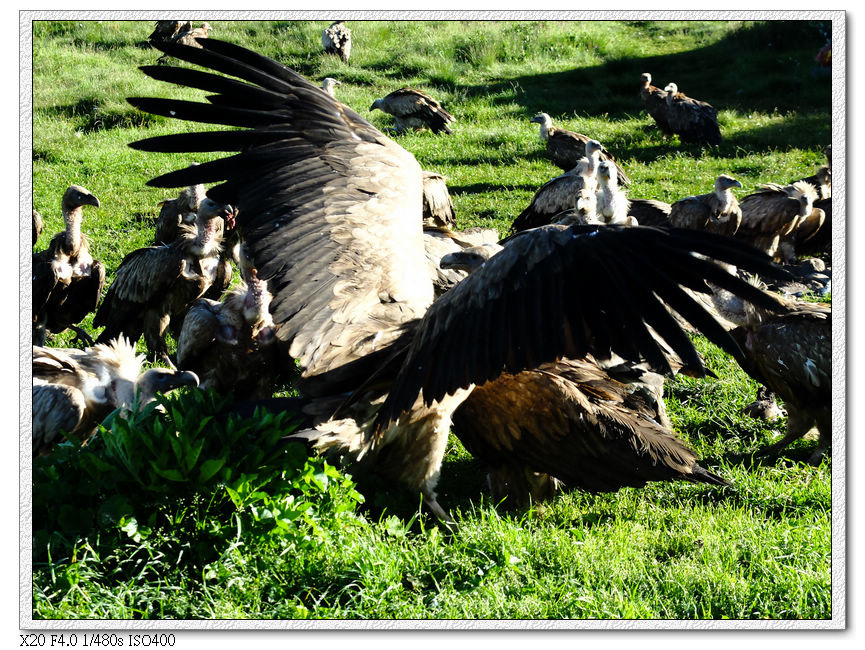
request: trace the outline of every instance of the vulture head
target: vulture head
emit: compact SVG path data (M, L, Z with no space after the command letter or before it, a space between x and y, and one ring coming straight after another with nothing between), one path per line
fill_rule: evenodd
M331 77L328 77L322 80L322 87L330 96L335 98L335 86L342 85L341 81L338 80Z
M206 33L208 33L213 30L212 26L208 23L207 22L203 22L200 27L200 29L204 31Z
M137 395L137 404L139 409L153 401L157 393L165 393L182 386L189 386L198 387L199 379L197 375L190 371L177 371L164 368L153 368L141 374L134 385L134 392L130 399L128 394L123 397L127 398L119 404L124 408L132 405ZM118 397L122 396L118 392Z
M470 247L444 255L441 259L439 265L442 269L463 271L467 273L471 273L482 265L495 254L503 250L502 246L496 243L487 243Z
M197 218L200 223L205 223L219 217L223 219L227 228L230 229L234 227L234 221L235 211L231 205L218 203L206 196L201 202L198 209Z
M800 205L800 216L807 217L811 212L813 208L813 203L818 200L816 188L809 183L802 181L798 181L785 188L787 193L790 197L799 201Z
M646 72L647 73L642 73L641 78L641 80L643 87L648 87L651 83L652 79L651 74Z
M718 176L715 182L714 187L715 193L721 195L732 188L743 188L741 182L727 175L723 175Z
M617 176L615 172L608 161L603 161L599 164L598 171L598 177L602 185L615 187L617 183Z
M547 138L548 131L552 125L552 121L549 115L543 112L537 114L529 120L532 123L536 123L540 124L540 136L543 141Z
M63 196L62 203L63 212L68 213L74 211L83 206L88 205L98 208L100 207L100 203L97 197L88 190L78 185L71 185L66 191Z
M384 102L383 98L377 98L379 99L375 99L371 106L369 110L372 111L376 109L383 110L383 104Z

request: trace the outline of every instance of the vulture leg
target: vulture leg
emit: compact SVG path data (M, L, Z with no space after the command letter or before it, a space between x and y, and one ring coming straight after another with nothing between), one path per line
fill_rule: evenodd
M522 509L538 503L552 499L561 489L561 485L559 481L548 474L532 471L524 467L506 464L489 469L488 479L490 491L494 498L500 501L504 500L504 506L508 508Z
M157 314L155 311L151 310L144 314L144 336L148 351L148 359L153 360L164 361L169 367L176 370L176 367L170 359L167 344L165 340L165 335L170 322L170 314Z
M776 455L791 443L806 435L812 429L814 422L810 414L803 412L788 405L788 416L787 431L785 435L782 439L759 452L759 455ZM821 433L821 445L823 441L823 437Z
M433 489L425 485L421 490L424 502L439 521L452 531L456 530L458 525L445 509L441 506Z
M84 330L77 326L73 325L68 328L74 332L75 336L72 342L77 342L82 344L82 348L92 347L95 343L93 338ZM35 345L42 345L37 343L34 342Z

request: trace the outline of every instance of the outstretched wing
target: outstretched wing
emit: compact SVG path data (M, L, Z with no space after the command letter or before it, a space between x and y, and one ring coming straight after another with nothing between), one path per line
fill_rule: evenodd
M346 106L283 65L247 49L213 39L200 40L201 48L163 47L172 56L240 79L191 69L152 66L142 69L154 78L213 92L209 104L166 99L129 99L132 104L148 112L200 122L247 127L243 130L168 136L133 143L132 147L150 151L237 151L236 155L171 173L149 181L152 186L168 187L220 181L207 195L239 207L238 225L255 265L274 295L271 311L281 339L290 345L290 353L306 368L305 377L319 377L328 373L330 383L339 380L346 365L394 342L406 322L419 318L434 298L424 259L421 225L422 187L421 169L414 157Z
M394 386L379 414L379 424L389 423L422 395L427 405L460 388L483 383L505 371L515 373L564 356L579 359L589 353L602 360L614 352L631 361L646 360L654 370L669 373L669 365L651 330L664 340L686 365L698 371L704 367L692 344L667 308L674 310L715 343L738 358L742 353L726 331L682 289L707 293L706 281L773 311L781 309L779 301L726 272L710 259L735 265L745 271L775 277L789 275L773 266L764 254L725 237L695 231L641 227L623 228L608 226L546 226L515 235L506 247L433 304L418 327Z

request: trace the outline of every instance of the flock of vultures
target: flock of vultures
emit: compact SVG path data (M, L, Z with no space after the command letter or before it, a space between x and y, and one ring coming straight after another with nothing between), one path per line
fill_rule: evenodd
M798 283L827 291L831 212L831 158L812 176L765 186L739 201L733 193L742 183L722 174L709 192L672 203L627 198L628 176L609 151L593 138L556 127L545 112L534 117L551 160L565 172L543 185L506 235L483 229L457 231L443 176L421 168L413 155L334 96L335 79L318 86L265 55L207 36L211 26L161 20L150 40L165 55L142 71L153 79L208 92L205 102L130 97L132 105L149 114L240 128L152 137L129 145L143 152L230 153L153 178L148 185L182 190L162 203L151 246L128 252L105 291L106 268L88 253L85 213L101 206L94 193L73 184L61 198L66 228L33 256L33 453L45 454L68 433L85 440L113 409L138 409L174 386L197 385L232 394L239 413L249 404L298 411L305 422L291 437L422 494L433 514L449 520L434 491L451 429L470 453L488 464L493 497L520 505L573 487L598 492L676 479L725 485L725 479L705 469L672 429L662 398L664 378L678 372L698 377L711 375L688 335L697 331L726 351L762 386L753 410L768 418L778 394L787 410L787 435L763 452L775 453L816 427L820 437L811 462L828 453L831 436L831 308L771 289ZM664 135L714 146L722 139L714 107L683 95L672 82L662 90L644 73L639 86L645 106ZM454 132L455 118L430 95L403 87L371 105L394 117L393 133L425 128L444 137ZM323 48L347 61L352 47L349 28L337 21L322 33ZM46 334L74 330L84 349L44 347ZM164 363L146 371L134 347L143 335L150 358ZM95 342L78 324L94 309ZM273 398L290 381L299 398ZM169 331L178 343L173 355L165 341ZM34 248L41 230L34 210Z

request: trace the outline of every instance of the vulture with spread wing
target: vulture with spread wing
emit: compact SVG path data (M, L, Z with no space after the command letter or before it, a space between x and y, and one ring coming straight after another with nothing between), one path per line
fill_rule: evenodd
M678 91L676 83L670 83L664 89L667 93L667 121L672 131L677 134L683 142L714 145L720 145L722 138L717 118L717 111L708 103L693 99Z
M155 246L138 249L130 253L123 259L109 288L94 318L94 327L105 327L97 339L97 343L105 343L113 339L124 337L135 343L143 334L150 354L171 366L165 335L170 322L181 319L192 302L203 295L216 279L220 251L222 219L231 215L231 208L205 197L196 215L195 228L185 228L181 236L169 245Z
M444 109L439 102L426 93L410 88L402 88L374 101L369 110L377 109L394 116L394 129L397 134L414 129L428 128L437 134L443 132L450 135L452 131L449 125L455 121L454 116Z
M667 101L668 92L651 84L652 78L648 72L641 75L641 84L640 93L647 111L653 119L661 131L664 137L672 136L674 132L668 121L668 115L669 107Z
M672 204L669 219L670 224L675 227L706 231L732 237L736 233L742 220L742 213L737 200L732 192L732 188L742 188L741 182L726 175L720 175L715 182L713 192L684 198Z
M706 279L771 309L778 303L719 267L713 259L766 276L784 275L760 253L738 243L701 232L608 226L547 226L515 235L504 249L435 301L422 233L422 169L413 156L356 113L280 63L237 45L210 39L197 48L164 47L169 54L211 70L153 67L144 69L151 77L211 92L210 103L160 98L130 98L140 110L168 117L235 126L242 130L160 136L132 144L139 150L163 152L230 151L233 155L152 179L149 184L165 188L222 180L207 192L210 199L239 206L238 225L250 255L273 295L271 311L279 340L303 369L298 388L317 424L293 435L318 449L342 454L357 465L420 491L437 517L449 518L434 496L453 413L472 390L504 372L517 373L566 356L577 360L589 354L605 359L615 352L627 359L646 361L653 370L669 372L670 366L653 333L664 339L678 356L697 369L704 368L690 341L670 315L667 306L678 311L726 351L740 353L725 331L681 289L681 285L707 292Z
M78 338L92 344L92 340L86 332L77 325L86 315L97 308L105 278L105 269L102 263L93 259L88 241L81 229L83 217L83 206L100 207L99 200L90 192L81 186L71 185L64 194L62 201L62 212L66 227L64 231L53 236L46 250L33 254L33 289L32 302L33 324L33 344L44 345L46 332L58 333L68 329L75 331Z
M813 208L817 193L814 187L808 183L800 181L790 185L784 186L772 183L762 186L760 191L744 197L740 203L742 219L735 236L747 242L771 256L786 263L794 262L796 258L795 245L796 232L801 228L812 237L822 225L825 216L822 210ZM803 241L809 237L802 235Z
M143 357L136 354L134 346L124 338L82 350L73 349L33 347L33 454L38 455L48 453L53 446L64 439L64 434L71 434L80 440L86 440L106 416L116 408L142 408L154 400L157 392L165 392L184 385L198 386L198 380L194 373L155 368L141 373Z
M326 53L338 55L344 63L349 61L351 49L351 30L345 26L344 21L336 21L322 31L322 45Z
M547 151L554 164L566 172L577 166L581 159L590 155L587 151L587 146L590 141L597 142L585 135L553 126L551 117L545 113L540 113L531 118L530 122L539 124L539 133L541 141L545 142ZM622 169L616 162L614 156L602 146L598 153L600 161L606 161L612 164L616 171L618 184L624 186L630 185L630 180Z

